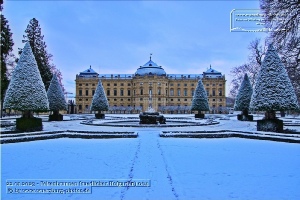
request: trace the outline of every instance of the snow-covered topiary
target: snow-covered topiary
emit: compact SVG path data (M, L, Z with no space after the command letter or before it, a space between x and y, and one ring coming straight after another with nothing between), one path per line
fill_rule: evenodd
M202 80L199 80L193 96L191 110L200 111L209 111L209 107L207 97L207 95L203 85Z
M236 97L234 108L234 110L243 111L248 111L249 109L251 98L253 91L250 81L247 74L245 74L241 85L238 91L238 93Z
M48 89L47 94L49 102L49 109L52 111L67 110L67 104L65 100L63 92L59 82L58 81L56 74L54 74L50 83L50 85Z
M27 42L24 48L17 65L14 71L9 85L5 97L4 104L4 108L17 110L22 111L45 111L49 110L49 105L47 95L44 84L43 84L40 73L29 43Z
M91 109L93 111L107 111L109 107L108 101L103 87L102 84L101 80L100 79L94 95L92 100Z
M258 111L287 110L294 110L298 109L298 102L295 93L294 89L288 76L286 70L273 46L269 45L267 50L266 55L262 63L260 71L258 75L254 91L253 92L250 104L250 109Z

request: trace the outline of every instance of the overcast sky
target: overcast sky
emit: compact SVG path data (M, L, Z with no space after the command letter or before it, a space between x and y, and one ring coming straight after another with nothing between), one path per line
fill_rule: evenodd
M265 37L266 33L230 32L230 12L234 9L259 9L259 2L254 0L250 1L138 1L28 1L5 0L3 13L9 22L15 44L14 49L15 55L19 47L23 48L22 37L29 22L32 18L36 18L40 24L48 52L53 55L53 62L61 71L63 75L63 83L67 91L75 94L75 75L91 66L97 73L118 74L134 74L138 67L145 64L149 59L149 54L152 53L152 60L163 67L167 73L201 73L211 66L226 75L227 83L226 93L228 94L231 79L230 70L234 67L247 62L249 43L256 38Z

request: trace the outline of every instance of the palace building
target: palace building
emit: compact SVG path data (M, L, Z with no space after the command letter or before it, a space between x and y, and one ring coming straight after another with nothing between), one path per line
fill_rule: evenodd
M167 113L184 113L189 112L193 96L199 80L202 80L205 89L206 89L211 112L212 113L221 113L226 106L225 87L226 82L225 77L222 73L215 70L210 67L207 71L202 74L167 74L163 68L152 61L150 56L150 60L144 65L139 67L134 74L99 74L90 67L90 68L76 75L76 97L77 113L90 113L90 108L94 92L95 92L99 79L101 80L110 106L110 112L117 110L133 113L138 113L147 110L149 106L149 98L152 97L152 103L151 107L155 110Z

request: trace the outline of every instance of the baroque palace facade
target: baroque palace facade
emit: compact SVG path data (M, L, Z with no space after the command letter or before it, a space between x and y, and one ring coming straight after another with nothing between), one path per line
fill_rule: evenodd
M210 67L207 71L202 74L167 74L163 68L152 61L150 56L150 60L144 65L139 67L134 74L99 74L90 67L90 68L76 75L76 97L77 113L90 113L90 108L94 92L95 92L99 79L101 80L105 92L111 109L116 108L123 108L124 112L128 107L134 113L147 110L149 106L149 98L152 97L152 103L151 107L157 111L161 111L170 113L174 111L178 113L180 108L180 110L189 110L196 87L199 80L202 80L204 87L207 92L208 100L210 107L212 113L220 113L226 105L225 88L225 76ZM167 109L165 108L173 108L173 111Z

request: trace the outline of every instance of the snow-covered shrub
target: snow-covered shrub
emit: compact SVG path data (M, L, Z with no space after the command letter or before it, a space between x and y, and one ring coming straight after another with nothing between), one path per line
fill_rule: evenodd
M52 111L66 110L67 110L67 104L65 100L63 92L59 82L58 81L56 74L53 74L52 80L51 80L49 88L47 92L47 94L49 102L49 109Z
M194 94L192 101L191 110L194 111L198 111L198 113L199 115L201 111L209 111L209 107L208 102L207 95L203 85L202 80L199 80L196 88Z
M99 80L99 82L93 97L91 107L91 111L98 111L98 114L96 114L96 118L102 118L105 116L99 112L103 111L107 111L109 107L108 101L103 87L102 84L101 80Z
M244 77L243 81L239 89L238 93L236 97L234 108L234 110L243 111L243 114L248 114L248 112L250 104L251 98L253 91L250 81L247 74L245 74Z

